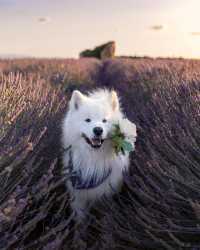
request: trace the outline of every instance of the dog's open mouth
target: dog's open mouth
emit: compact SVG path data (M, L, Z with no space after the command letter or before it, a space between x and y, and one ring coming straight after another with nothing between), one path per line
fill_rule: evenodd
M82 134L82 135L85 140L91 147L96 148L100 148L102 145L104 141L101 137L95 137L91 139L90 139L84 134Z

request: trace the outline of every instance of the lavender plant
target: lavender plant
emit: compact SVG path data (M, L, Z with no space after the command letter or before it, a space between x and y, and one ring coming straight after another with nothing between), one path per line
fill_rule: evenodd
M27 60L0 60L0 215L0 249L87 249L91 250L106 249L135 249L139 250L186 249L191 250L200 248L200 233L199 229L200 211L200 126L200 60L182 60L118 59L101 62L91 59L71 60ZM138 133L135 151L131 153L131 163L130 174L124 174L125 184L120 195L110 199L106 198L94 207L86 223L78 227L73 220L74 216L70 209L70 202L65 182L69 176L63 176L62 169L60 138L60 126L71 91L76 88L86 91L95 87L115 88L119 92L124 110L128 118L136 124Z

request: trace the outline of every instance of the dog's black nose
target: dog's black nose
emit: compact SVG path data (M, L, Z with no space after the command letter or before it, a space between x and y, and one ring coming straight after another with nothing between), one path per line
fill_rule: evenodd
M100 127L94 127L93 131L96 136L101 136L103 132L103 129Z

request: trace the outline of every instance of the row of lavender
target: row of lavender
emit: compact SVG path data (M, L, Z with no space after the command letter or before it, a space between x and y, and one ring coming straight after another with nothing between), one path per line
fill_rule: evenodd
M34 60L0 61L0 163L0 249L123 249L198 249L200 245L200 232L198 224L200 223L200 148L200 61L173 60L133 60L123 59L109 60L102 63L96 60L81 59L79 60ZM76 228L69 207L69 198L64 183L68 176L62 176L61 169L60 125L72 90L76 88L86 91L94 87L103 87L114 88L119 92L125 112L129 118L137 124L138 130L138 139L135 152L132 156L130 176L125 176L125 186L120 196L115 198L112 202L104 200L103 205L98 207L91 217L91 222L79 229L80 233L76 241L72 243L73 233Z

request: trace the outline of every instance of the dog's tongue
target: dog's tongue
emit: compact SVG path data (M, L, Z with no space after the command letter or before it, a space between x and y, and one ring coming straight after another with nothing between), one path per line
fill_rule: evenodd
M90 141L92 141L92 145L96 146L100 146L101 144L101 139L97 138L94 138Z

